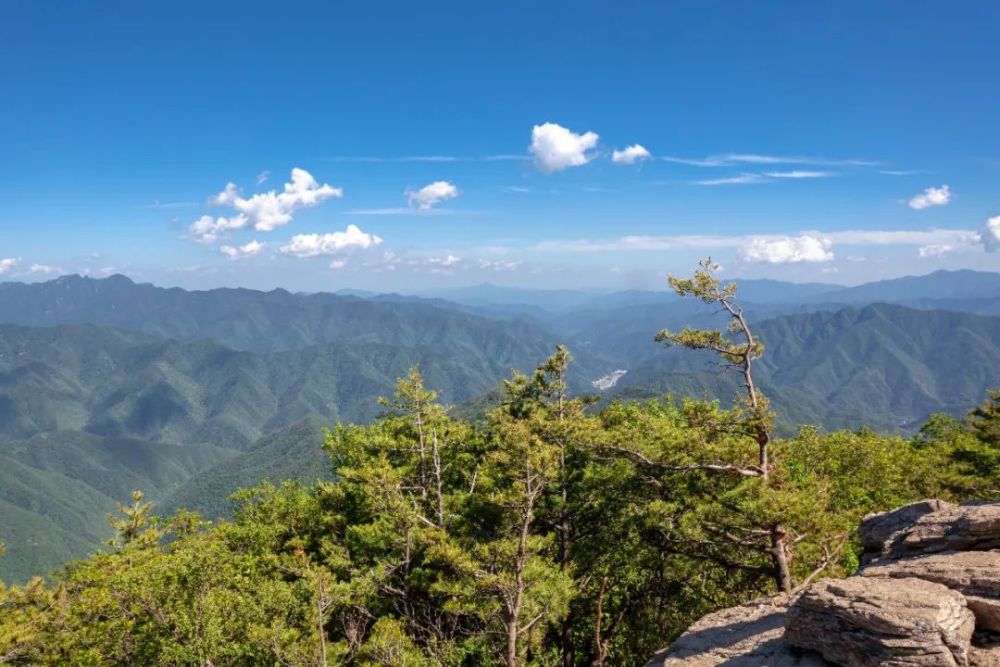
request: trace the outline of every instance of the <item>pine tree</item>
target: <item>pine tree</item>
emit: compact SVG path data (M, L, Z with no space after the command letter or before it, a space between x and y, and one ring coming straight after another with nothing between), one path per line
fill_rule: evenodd
M696 350L708 350L719 356L725 368L739 373L745 392L742 403L746 416L738 426L749 431L757 441L758 451L756 464L735 469L731 466L723 466L719 470L735 472L748 477L760 477L765 488L769 481L771 466L769 455L773 418L766 399L754 383L753 363L763 355L764 345L755 338L739 303L735 301L738 286L734 283L723 284L714 274L720 267L709 258L700 262L700 267L691 279L669 278L670 285L679 296L696 298L707 304L717 305L729 319L728 333L739 338L735 340L720 331L685 328L681 332L660 331L656 336L656 341ZM773 523L754 531L735 536L737 541L754 543L764 534L770 542L766 547L772 562L773 576L780 591L790 592L793 587L789 561L789 535L781 523Z

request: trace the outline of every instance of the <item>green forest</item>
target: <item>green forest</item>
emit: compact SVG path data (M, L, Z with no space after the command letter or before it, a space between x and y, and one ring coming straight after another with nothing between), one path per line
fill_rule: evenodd
M646 332L663 345L711 354L725 394L713 398L670 395L603 400L573 388L571 350L557 345L532 373L513 372L488 405L456 410L438 398L453 389L433 384L434 370L417 365L396 383L396 392L367 409L377 417L365 424L338 423L325 431L322 481L263 482L237 492L232 518L212 520L182 508L163 515L149 489L138 490L109 518L115 537L99 552L23 583L0 584L0 664L30 665L492 666L640 666L702 614L772 592L793 590L821 577L847 575L859 566L855 529L863 515L929 496L958 500L1000 497L1000 391L992 391L963 418L934 413L914 435L788 426L755 382L757 369L767 370L767 352L738 298L736 285L720 283L709 260L688 279L670 279L677 296L717 308L730 322L726 331L688 328Z

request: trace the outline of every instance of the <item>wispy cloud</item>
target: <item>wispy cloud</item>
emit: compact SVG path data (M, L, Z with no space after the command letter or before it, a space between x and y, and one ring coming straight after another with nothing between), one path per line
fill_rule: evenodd
M178 209L195 207L199 205L199 202L183 201L165 202L155 201L151 204L148 204L136 206L135 208L144 209Z
M864 159L832 159L821 157L789 156L781 156L757 154L727 153L697 158L670 156L660 156L659 159L668 162L703 167L717 167L732 166L742 164L767 165L797 165L832 166L878 166L880 162Z
M751 184L765 182L769 180L761 174L751 173L743 173L736 176L694 181L694 184L708 186Z
M888 169L886 170L878 170L879 175L880 174L892 176L907 176L921 174L925 172L917 170L892 170Z
M373 216L396 216L419 215L454 215L460 212L451 209L441 208L421 209L409 207L382 207L384 208L358 209L347 211L346 214L350 215ZM461 213L469 213L466 210Z
M443 155L413 155L409 156L328 156L321 159L328 162L382 163L440 163L470 161L476 160L473 158Z
M586 239L545 241L532 246L533 250L543 252L577 252L582 253L632 251L660 251L686 249L708 250L746 247L755 241L778 241L805 236L824 239L833 245L862 246L919 246L938 245L967 246L982 243L986 233L974 230L952 229L933 229L929 230L844 230L828 232L805 230L794 235L780 234L696 235L634 235L605 240L594 240ZM995 232L998 250L1000 250L1000 215L995 220Z
M788 171L775 171L765 172L764 175L770 178L783 179L806 179L829 178L837 175L835 172L825 171L793 170Z

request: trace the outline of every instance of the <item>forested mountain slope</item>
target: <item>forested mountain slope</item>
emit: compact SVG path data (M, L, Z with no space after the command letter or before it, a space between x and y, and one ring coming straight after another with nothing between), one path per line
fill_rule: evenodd
M951 312L920 310L878 303L864 308L783 316L759 322L754 330L766 349L763 359L757 364L759 384L770 397L784 424L816 424L828 428L869 426L876 429L913 431L932 413L940 411L960 415L988 389L1000 383L1000 318ZM712 366L707 357L674 350L663 350L644 366L626 375L614 395L624 398L660 395L666 391L679 395L732 396L736 391L735 379Z

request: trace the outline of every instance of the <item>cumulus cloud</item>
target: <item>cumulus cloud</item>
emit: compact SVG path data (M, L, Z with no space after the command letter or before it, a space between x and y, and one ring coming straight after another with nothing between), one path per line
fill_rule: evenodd
M991 253L1000 252L1000 216L989 218L985 224L984 228L979 234L979 238L984 247L985 251Z
M6 274L14 270L20 262L20 258L2 258L0 261L0 275Z
M923 193L915 196L909 200L908 204L910 208L918 210L934 206L939 206L948 204L951 200L951 194L948 185L943 185L939 188L931 187L925 189Z
M281 193L274 190L255 194L248 198L241 197L239 188L233 183L228 183L224 189L210 201L214 204L233 208L242 216L258 231L271 231L292 221L294 213L300 209L314 206L330 198L339 198L343 196L343 189L326 184L320 185L310 173L297 167L291 170L291 177Z
M235 246L224 245L220 247L220 253L232 260L236 260L251 257L256 255L263 251L267 244L253 240L243 245L234 247Z
M213 243L223 236L228 232L245 228L249 223L249 219L243 214L231 217L215 217L208 215L204 215L189 225L187 229L189 237L202 243Z
M355 225L351 224L342 232L338 232L319 234L302 234L293 236L290 242L279 249L282 253L302 258L307 258L328 255L332 255L356 249L366 249L381 244L383 239L375 235L364 232Z
M410 206L422 211L427 211L433 208L437 204L443 201L457 197L460 193L458 189L453 183L446 181L436 181L416 191L410 190L405 191Z
M586 164L594 158L593 153L588 152L595 148L599 138L598 134L589 131L582 134L577 134L568 129L557 124L550 122L534 126L532 132L532 141L529 149L534 158L536 166L540 171L551 173Z
M631 165L651 158L652 156L649 150L639 144L633 144L620 151L616 150L612 152L612 162L616 164L622 164Z
M738 251L739 256L743 261L775 264L809 262L822 262L832 260L833 254L830 249L832 245L831 239L804 234L797 237L769 238L756 238L751 240L749 244Z

